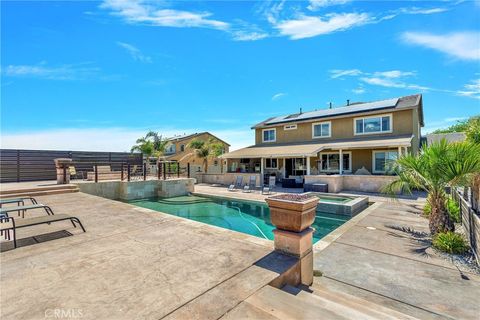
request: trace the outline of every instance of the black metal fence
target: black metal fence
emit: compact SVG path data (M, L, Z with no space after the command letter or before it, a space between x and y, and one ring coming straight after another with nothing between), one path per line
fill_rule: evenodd
M7 149L0 149L0 183L11 182L38 181L43 180L52 180L56 179L56 172L55 165L53 160L57 158L71 158L76 171L86 177L88 172L94 172L94 165L107 165L111 167L112 171L121 171L123 165L132 165L143 166L143 157L142 153L111 152L67 151L29 150Z

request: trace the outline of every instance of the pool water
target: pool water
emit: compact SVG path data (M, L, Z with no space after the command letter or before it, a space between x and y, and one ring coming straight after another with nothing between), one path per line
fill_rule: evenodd
M338 203L344 203L348 202L352 200L352 198L342 197L334 196L336 197L331 197L327 196L317 195L317 196L321 202Z
M146 199L129 201L130 204L177 216L220 227L244 233L266 239L273 240L273 231L275 228L270 221L270 213L267 205L256 202L233 200L228 200L220 198L192 196L183 196L174 198L160 199ZM312 226L315 230L313 237L314 243L347 221L348 217L341 215L317 212L316 220Z

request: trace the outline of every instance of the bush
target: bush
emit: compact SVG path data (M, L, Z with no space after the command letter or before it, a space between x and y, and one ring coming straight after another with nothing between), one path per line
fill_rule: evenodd
M450 196L447 200L446 206L450 216L452 220L456 223L460 223L461 221L460 207L459 206L455 200L451 197Z
M426 217L430 216L431 210L431 205L427 202L424 207L423 210L423 212Z
M459 234L450 231L446 232L441 232L434 236L433 241L433 246L437 249L444 252L456 254L461 254L467 251L469 247L466 243L465 239Z

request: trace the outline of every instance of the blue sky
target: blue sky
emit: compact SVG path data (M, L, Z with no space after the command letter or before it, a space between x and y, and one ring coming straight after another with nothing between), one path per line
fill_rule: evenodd
M1 119L2 147L17 148L126 151L138 137L151 129L167 135L209 131L231 143L233 149L254 143L251 125L271 116L328 107L330 101L335 106L344 105L346 100L369 101L423 92L426 125L425 132L454 123L458 120L480 113L480 5L478 1L359 1L337 0L253 2L239 1L164 1L160 2L107 0L103 2L42 2L10 1L1 3Z

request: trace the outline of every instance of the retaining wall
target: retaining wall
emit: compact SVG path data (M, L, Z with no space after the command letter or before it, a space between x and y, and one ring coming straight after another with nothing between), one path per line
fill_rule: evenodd
M103 181L96 183L92 182L88 183L77 183L78 186L81 192L99 196L114 200L130 200L160 197L173 197L186 195L194 191L194 178L176 178L178 179L160 180L134 181Z

